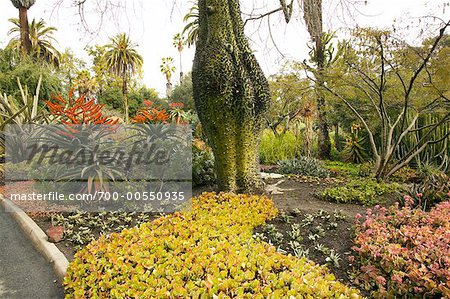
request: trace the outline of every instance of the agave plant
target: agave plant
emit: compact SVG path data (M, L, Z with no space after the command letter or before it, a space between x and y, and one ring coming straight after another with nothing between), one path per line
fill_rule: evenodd
M23 126L26 124L42 124L50 122L45 112L43 109L39 109L39 93L42 77L40 77L34 96L30 96L27 86L23 87L19 79L17 81L21 95L21 98L18 100L10 96L0 94L0 129L3 133L0 139L0 151L1 155L4 155L6 145L10 150L15 152L14 156L20 160L14 162L19 162L24 159L27 153L26 146L26 140L32 137L33 130L29 130L30 126ZM5 131L5 125L11 125L10 130ZM8 142L5 146L5 134L8 135Z

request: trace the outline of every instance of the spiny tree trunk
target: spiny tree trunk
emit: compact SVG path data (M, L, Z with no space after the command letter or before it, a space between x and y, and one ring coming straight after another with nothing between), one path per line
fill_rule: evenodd
M20 34L21 40L21 50L23 55L25 56L29 54L31 49L31 43L29 34L29 27L27 11L28 11L26 7L20 5L19 10Z
M270 101L270 94L267 80L250 48L244 33L244 29L238 0L199 0L199 36L193 68L193 85L195 104L202 124L214 153L217 177L220 190L245 193L256 193L262 190L262 183L259 173L259 145L263 124L263 116L267 112Z

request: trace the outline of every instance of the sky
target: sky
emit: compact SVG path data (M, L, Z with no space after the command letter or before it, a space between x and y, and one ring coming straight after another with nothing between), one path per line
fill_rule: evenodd
M173 45L172 37L184 27L182 19L192 4L191 0L86 0L85 15L90 33L86 31L80 20L79 12L72 4L73 0L37 0L35 4L29 11L29 20L43 18L47 24L58 28L55 38L58 42L57 49L71 48L75 55L89 63L89 58L85 50L87 45L106 44L111 37L120 32L129 33L132 40L138 44L138 50L144 58L143 75L143 83L148 87L155 88L162 96L165 91L165 79L160 70L161 58L170 56L174 58L178 75L180 61L178 51ZM423 16L437 16L446 20L450 19L450 0L346 0L359 3L346 8L339 4L342 0L324 0L324 19L325 29L341 32L345 28L359 26L369 26L383 28L392 28L394 20L399 34L411 43L419 41L419 28L428 22L436 24L435 20ZM275 74L280 69L284 59L304 60L309 56L307 44L309 37L301 17L301 11L297 4L292 22L286 25L281 14L272 15L269 20L249 22L246 28L246 33L250 40L253 49L266 75ZM11 26L7 19L18 16L18 11L9 0L0 0L0 48L5 47L10 38L7 33ZM279 0L240 0L244 19L249 13L258 14L263 13L278 7ZM195 51L195 48L183 50L181 61L184 72L190 71ZM103 6L111 1L117 6ZM174 84L180 79L176 74L173 79ZM107 11L102 15L100 11ZM419 22L421 16L423 21Z

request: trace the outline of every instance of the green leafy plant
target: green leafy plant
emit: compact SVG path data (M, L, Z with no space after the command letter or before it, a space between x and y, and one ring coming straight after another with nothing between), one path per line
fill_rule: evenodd
M193 186L200 186L211 185L215 183L216 179L214 165L214 156L211 151L207 150L208 149L203 150L198 148L195 145L192 149L192 174Z
M211 298L215 297L266 298L271 296L276 298L305 297L326 298L361 298L359 292L340 283L324 268L311 263L306 260L284 255L268 244L252 239L252 229L275 217L277 211L272 201L264 197L242 195L206 193L197 198L192 198L192 211L172 214L134 228L111 234L91 243L76 254L76 258L69 266L64 282L67 298L99 297L104 298L130 297L137 298L163 297L176 298Z
M300 151L299 146L300 143L298 139L293 133L288 131L282 135L277 136L270 130L265 130L261 138L260 151L260 160L261 164L266 165L274 165L283 160L294 159Z
M327 169L325 169L320 161L314 158L304 157L303 156L298 158L289 160L283 160L278 163L278 171L283 174L294 174L308 176L323 178L328 177L329 173Z
M403 190L403 187L397 183L393 183L377 182L376 180L368 179L359 179L351 181L345 185L326 189L319 194L319 197L325 200L330 201L344 203L355 203L367 205L371 205L379 203L386 199L381 196L391 193L397 193Z
M425 210L430 208L443 201L447 200L450 189L450 177L443 172L437 171L430 175L423 178L418 184L414 184L411 188L409 192L410 196L415 199L415 204L420 206Z
M367 160L368 156L367 151L365 148L366 138L360 135L361 126L353 124L351 128L351 134L347 137L346 141L346 145L344 149L344 154L346 157L347 162L357 163L361 163Z

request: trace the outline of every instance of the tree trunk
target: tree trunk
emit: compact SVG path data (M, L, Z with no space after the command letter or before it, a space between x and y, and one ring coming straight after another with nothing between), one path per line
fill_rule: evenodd
M324 66L325 60L324 46L319 38L316 40L317 62L317 70L315 75L318 83L316 84L317 96L318 125L319 129L318 140L318 149L319 157L323 159L330 159L331 155L331 143L329 133L329 128L327 120L326 103L325 96L323 91L322 86L324 82L323 77Z
M263 185L259 173L259 147L260 137L263 127L263 116L267 112L270 101L270 93L267 80L250 48L244 33L244 29L238 0L199 0L199 35L193 67L193 88L196 107L201 122L214 153L219 190L225 191L247 193L256 193L261 191Z
M21 46L21 50L23 55L25 56L29 54L31 50L31 43L30 39L29 26L27 12L27 8L23 6L19 6L19 18L20 28Z
M122 90L124 106L125 114L125 123L128 124L129 122L129 116L128 101L128 97L127 80L127 76L125 75L124 74L123 79Z

